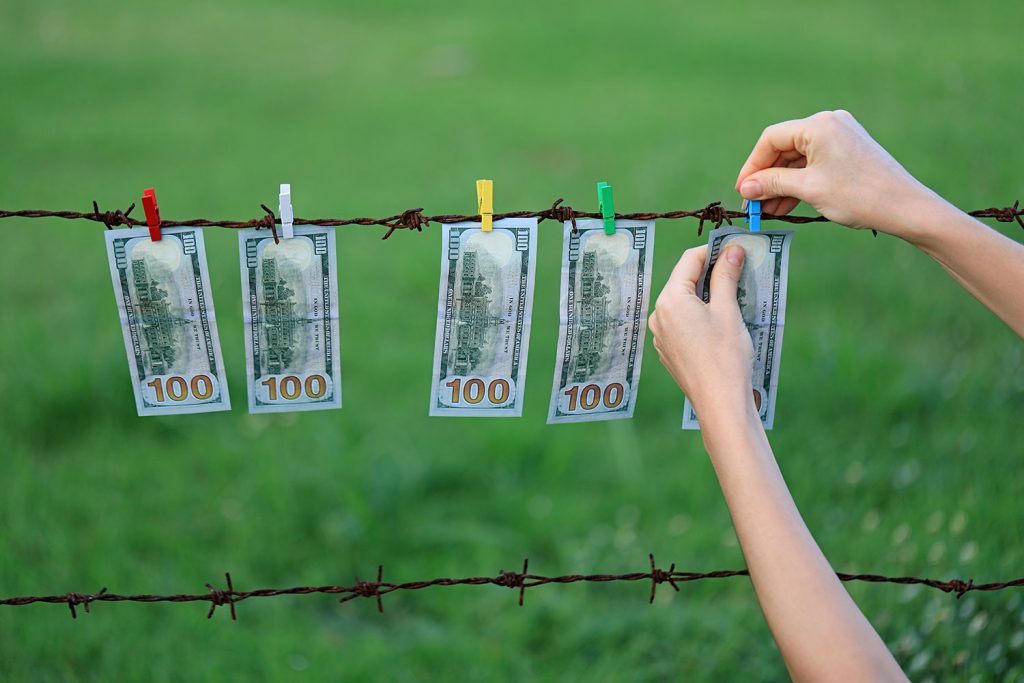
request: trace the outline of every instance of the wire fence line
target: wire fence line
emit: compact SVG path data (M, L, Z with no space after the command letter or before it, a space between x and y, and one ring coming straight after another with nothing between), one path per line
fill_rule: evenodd
M480 215L445 214L423 215L423 208L412 208L397 214L382 217L328 218L294 218L294 225L336 226L380 226L388 229L382 239L387 239L397 230L421 230L430 223L449 223L480 220ZM0 210L0 218L44 218L83 219L104 224L107 228L145 226L147 221L130 216L135 206L134 202L125 210L102 211L94 200L92 212L37 210ZM723 223L732 224L732 220L745 218L746 212L726 209L719 200L697 209L660 212L615 213L616 219L652 220L694 218L698 220L698 235L702 234L705 221L718 227ZM280 220L269 207L261 204L264 215L250 220L213 220L202 218L179 220L161 220L162 227L216 227L232 229L263 228L272 230L276 239ZM576 218L602 218L599 212L580 211L563 204L560 197L548 209L528 210L492 214L495 221L504 218L533 218L562 222L569 221L575 226ZM968 211L969 215L979 218L991 218L1005 223L1015 222L1024 229L1024 211L1019 200L1005 208L993 207ZM794 224L803 224L829 221L823 216L778 215L762 213L761 220L774 220Z
M23 606L37 603L66 604L73 618L77 618L77 607L81 606L89 613L91 604L99 602L172 603L209 602L207 618L211 618L218 607L227 606L233 620L237 619L236 604L245 600L293 595L326 594L342 595L338 602L345 603L362 597L375 600L379 613L384 611L382 596L397 591L411 591L443 586L491 585L518 590L518 605L523 607L525 590L548 584L629 582L650 582L649 603L653 603L658 585L666 582L679 593L679 583L704 580L749 576L749 570L719 570L708 572L689 572L678 570L673 562L667 570L658 568L654 556L650 554L648 571L618 574L576 574L549 576L528 573L529 561L524 560L521 572L500 570L496 576L480 576L457 578L440 578L399 583L383 581L383 567L378 565L376 581L365 581L356 576L354 584L235 590L230 573L225 574L225 588L218 588L208 583L204 593L159 595L149 594L117 594L108 592L106 587L93 594L72 592L57 595L12 597L0 600L0 606ZM976 584L970 579L939 580L912 576L885 576L873 574L855 574L836 572L840 581L913 585L922 585L956 595L958 599L968 592L977 591L988 592L1024 586L1024 577L1006 581Z
M343 603L360 598L375 599L379 611L383 612L382 596L397 591L410 591L442 586L491 585L518 590L518 604L522 607L526 589L551 584L598 583L650 581L649 602L653 603L658 585L666 582L679 592L678 583L745 576L750 576L748 570L717 570L709 572L689 572L677 570L674 562L667 570L658 567L652 554L648 571L619 574L575 574L552 576L528 573L528 559L520 572L502 570L495 576L451 577L396 583L383 581L383 566L378 566L376 581L357 580L351 585L302 586L287 588L265 588L242 591L234 588L230 573L225 574L226 590L207 583L205 593L160 595L109 593L105 587L95 593L70 592L56 595L11 597L0 600L1 606L23 606L37 603L66 604L75 619L79 605L88 613L91 605L98 602L169 603L208 602L210 607L206 617L211 618L218 607L228 606L232 619L236 619L236 604L249 599L293 595L326 594L342 595L339 602ZM293 219L295 225L338 226L380 226L387 229L382 239L387 239L397 230L421 230L430 223L449 223L480 220L480 215L442 214L424 216L422 208L413 208L391 216L379 217ZM1024 586L1024 577L998 582L975 584L972 579L940 580L920 577L838 573L837 577L843 581L927 586L960 597L971 591L989 592ZM0 210L0 218L44 218L81 219L101 223L107 228L144 226L147 222L132 217L134 202L125 210L101 211L94 201L92 211ZM718 200L698 209L660 212L615 213L617 219L649 220L694 218L698 220L698 236L702 233L705 221L717 226L747 217L745 212L725 209ZM163 227L267 228L277 236L276 226L281 222L270 208L262 204L263 217L243 221L213 220L202 218L160 221ZM602 218L600 213L575 210L558 199L546 210L494 213L493 219L524 217L575 223L577 218ZM1024 226L1024 211L1017 200L1011 207L968 210L969 215ZM824 216L765 215L760 218L795 224L829 222Z

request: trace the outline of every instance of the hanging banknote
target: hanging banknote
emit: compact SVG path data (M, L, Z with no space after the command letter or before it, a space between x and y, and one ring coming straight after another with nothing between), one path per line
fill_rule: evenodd
M519 416L522 412L534 285L537 220L516 218L494 221L492 232L483 232L478 223L443 224L441 272L431 394L430 415L501 416Z
M293 237L276 243L272 234L265 230L241 230L239 242L249 408L252 413L341 408L342 388L340 368L336 251L334 228L296 225Z
M577 221L577 231L568 220L564 229L560 298L560 331L548 423L558 423L631 418L635 407L643 351L654 243L654 221L615 221L615 234L607 235L601 220Z
M771 231L751 232L738 228L726 227L711 231L705 264L697 285L696 294L707 302L710 296L710 273L722 251L727 245L739 245L745 250L745 259L737 291L740 312L753 343L753 359L752 382L754 404L766 429L773 428L779 378L779 367L785 318L790 245L793 233L789 231ZM682 429L699 429L696 413L687 397L684 406Z
M142 416L230 410L230 403L214 312L202 231L197 228L164 228L160 240L152 241L146 228L105 231L108 257L132 379L138 414Z

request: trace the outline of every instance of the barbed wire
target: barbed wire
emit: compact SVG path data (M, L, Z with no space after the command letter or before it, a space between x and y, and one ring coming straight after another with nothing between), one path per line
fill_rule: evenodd
M658 568L653 554L649 554L649 571L620 574L576 574L549 576L528 573L529 560L524 560L521 572L500 570L496 576L482 577L444 578L398 583L384 582L382 566L378 566L376 581L364 581L357 576L353 585L304 586L287 588L266 588L244 591L235 589L230 573L225 574L226 589L218 588L207 582L205 593L164 595L142 594L122 595L108 592L105 587L93 594L72 592L57 595L12 597L0 600L0 605L23 606L37 603L66 604L73 618L77 618L76 608L81 605L88 614L91 605L98 602L175 603L210 602L207 618L211 618L218 607L228 606L232 620L237 619L236 605L244 600L292 595L325 594L341 594L340 604L364 597L375 601L379 612L384 613L382 596L398 591L410 591L442 586L493 585L518 590L518 606L523 606L526 589L550 584L597 583L650 581L649 603L653 604L658 586L666 582L678 593L680 583L695 581L749 576L749 570L719 570L708 572L688 572L677 570L674 562L667 570ZM842 582L857 582L920 585L955 594L958 598L971 591L996 591L1024 585L1024 577L1002 582L975 584L972 579L955 579L944 581L927 578L904 576L892 577L873 574L855 574L836 572Z
M12 597L0 600L2 606L23 606L37 603L66 604L73 618L77 618L76 608L81 605L88 614L91 604L98 602L173 603L210 602L207 618L212 617L217 607L228 605L232 619L237 619L235 605L247 599L310 594L341 594L341 604L361 597L375 599L379 611L383 612L382 596L397 591L408 591L441 586L474 585L495 585L519 590L518 604L522 607L526 589L551 584L651 581L649 602L653 603L658 585L667 582L678 592L678 583L702 580L749 576L748 570L717 570L709 572L677 572L675 562L666 570L657 568L654 557L650 554L650 571L621 574L577 574L550 576L528 573L528 560L524 561L522 572L500 570L497 576L485 577L441 578L400 583L383 582L383 566L378 566L376 581L363 581L357 576L354 585L305 586L286 588L267 588L242 591L234 588L230 573L225 574L226 590L206 584L207 592L194 594L114 594L103 588L95 594L72 592L57 595ZM371 217L294 219L294 225L339 226L357 225L386 227L387 231L382 239L387 239L397 230L421 230L430 223L449 223L480 220L480 215L445 214L424 216L422 208L413 208L397 214L380 218ZM971 580L953 579L944 581L930 578L836 572L840 581L922 585L961 597L971 591L995 591L1024 585L1024 577L1002 582L976 584ZM0 210L0 218L45 218L82 219L102 223L108 228L144 226L147 222L131 217L134 202L126 210L101 211L94 200L92 212L36 210ZM702 234L705 221L718 226L746 217L745 212L725 209L718 200L698 209L657 212L616 213L616 219L649 220L694 218L699 220L698 235ZM161 220L161 227L218 227L230 229L265 228L275 231L280 221L271 209L262 204L263 217L244 221L200 219ZM563 205L561 197L547 209L493 214L493 219L512 218L535 218L575 224L576 218L601 218L601 213L581 211ZM1024 229L1024 211L1017 200L1011 207L971 210L967 214L979 218L992 218L1000 222L1015 222ZM829 222L824 216L775 215L763 213L761 218L795 224Z
M464 221L480 221L480 215L445 214L423 215L423 208L412 208L397 214L383 217L327 218L294 218L294 224L335 227L356 225L363 226L380 226L388 229L382 239L386 240L397 230L412 230L421 231L430 223L452 223ZM0 218L44 218L83 219L104 224L108 228L146 226L146 221L130 216L135 206L134 202L125 210L102 211L94 200L92 212L36 210L0 210ZM732 224L732 220L745 218L746 212L726 209L719 200L694 210L676 210L660 212L615 213L616 219L653 220L694 218L699 220L698 235L702 234L704 224L708 222L718 227L723 223ZM200 218L181 220L161 219L161 227L216 227L232 229L257 228L271 229L276 237L276 228L281 222L271 209L261 203L264 216L248 220L215 220ZM493 214L494 221L506 218L536 218L540 220L571 221L575 230L577 218L601 218L601 213L576 210L564 204L560 197L547 209L517 211ZM979 218L991 218L1005 223L1015 222L1024 229L1024 211L1017 200L1012 206L1002 208L996 207L967 211L969 215ZM762 212L761 220L772 220L795 224L803 224L829 221L825 216L776 215Z

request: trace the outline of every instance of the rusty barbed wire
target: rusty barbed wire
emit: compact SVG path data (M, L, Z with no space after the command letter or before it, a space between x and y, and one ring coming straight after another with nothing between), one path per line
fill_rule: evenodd
M396 583L383 581L383 565L377 567L376 581L364 581L357 576L353 585L333 585L235 590L230 572L225 574L226 589L217 588L207 582L205 593L160 595L146 594L114 594L103 588L95 594L72 592L57 595L12 597L0 600L0 606L23 606L37 603L66 604L73 618L77 618L76 606L82 606L88 614L91 605L99 602L172 603L209 602L207 618L211 618L218 607L228 606L233 621L237 619L236 604L249 599L293 595L326 594L342 595L339 604L361 598L374 599L379 612L384 613L383 596L398 591L411 591L442 586L491 585L518 590L518 606L523 606L526 589L552 584L628 582L650 581L649 605L654 603L658 585L668 583L675 591L680 592L679 583L744 576L749 576L749 570L719 570L708 572L689 572L677 570L674 562L667 570L658 568L653 554L649 554L649 571L615 574L576 574L549 576L528 573L529 563L526 559L521 572L500 570L496 576L480 576L457 578L444 578ZM885 576L873 574L854 574L837 572L837 577L844 582L884 583L906 585L921 585L956 595L958 599L968 592L986 592L1024 586L1024 577L1006 581L978 584L971 579L940 580L908 576Z
M387 229L382 239L386 240L397 230L415 230L420 232L431 223L449 223L480 220L480 214L451 214L423 215L423 208L412 208L397 214L378 218L370 217L338 218L294 218L294 225L311 225L325 227L356 226L379 226ZM92 212L36 210L0 210L0 218L45 218L82 219L102 223L108 228L146 226L145 220L132 217L133 203L125 210L101 211L94 200ZM699 209L656 212L615 213L616 219L655 220L693 218L698 219L698 235L702 234L705 223L712 223L716 228L725 223L732 225L732 220L746 218L746 212L723 208L721 201L714 201ZM249 220L213 220L202 218L179 220L162 219L161 227L188 227L240 229L249 228L269 228L276 234L276 227L281 221L266 205L260 204L265 215ZM515 211L493 214L494 221L506 218L534 218L561 222L570 221L575 229L577 218L601 218L600 212L580 211L563 204L560 197L547 209ZM979 218L989 218L1006 223L1015 222L1024 229L1024 211L1017 200L1012 206L1002 208L996 207L967 211L969 215ZM778 215L762 213L761 220L773 220L793 224L803 224L829 221L823 216Z
M653 603L658 585L666 582L679 592L678 583L749 575L748 570L717 570L709 572L686 572L676 570L674 562L667 571L658 567L650 554L650 571L621 574L579 574L548 576L528 573L528 560L524 561L522 572L501 571L494 577L437 578L431 580L396 583L383 581L383 566L378 566L376 581L364 581L357 577L354 585L305 586L288 588L267 588L245 591L235 590L230 573L225 574L227 590L206 583L207 593L162 595L146 594L114 594L104 588L93 594L72 592L57 595L12 597L0 600L2 606L21 606L38 603L66 604L73 618L77 618L77 605L89 613L91 604L99 602L173 603L210 602L207 618L212 618L217 607L228 605L232 619L236 619L236 604L251 598L314 594L342 594L341 603L361 598L375 598L379 612L383 612L382 596L397 591L408 591L440 586L475 585L494 585L518 590L518 604L522 607L526 589L549 584L592 583L651 581L649 602ZM294 225L338 226L354 225L386 227L385 241L397 230L421 230L429 224L479 220L481 216L455 214L423 215L423 208L413 208L391 216L377 217L294 219ZM852 574L837 572L840 581L922 585L961 597L971 591L995 591L1024 585L1024 577L1007 581L977 584L971 579L942 580L905 576L892 577L874 574ZM33 210L0 210L0 218L45 218L82 219L102 223L107 228L145 226L145 221L131 217L134 202L126 210L101 211L94 200L92 212ZM698 209L661 212L615 213L618 219L648 220L697 218L699 236L706 222L719 226L746 217L745 212L725 209L718 200ZM261 204L264 216L246 221L212 220L203 218L161 221L162 227L267 228L275 232L281 220L266 206ZM535 217L541 220L570 221L575 229L577 218L601 218L598 212L578 211L562 204L561 197L549 208L536 211L518 211L494 214L493 218ZM1011 207L994 207L966 212L976 218L992 218L1000 222L1015 222L1024 229L1024 211L1017 200ZM762 220L774 220L795 224L829 222L824 216L801 216L762 214Z

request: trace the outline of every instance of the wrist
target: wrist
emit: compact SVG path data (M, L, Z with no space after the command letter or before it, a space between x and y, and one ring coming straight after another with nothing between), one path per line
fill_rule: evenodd
M714 457L714 444L719 443L741 432L754 433L763 429L759 414L753 400L752 392L748 391L741 396L728 397L719 396L696 403L702 436L707 450Z
M757 412L745 411L741 414L723 415L700 425L705 449L721 484L736 481L736 477L747 477L762 470L761 466L768 463L762 461L763 453L771 453L770 448L764 449L759 446L767 445L767 437Z
M948 221L948 212L957 210L933 191L915 180L913 187L881 205L882 213L876 224L878 230L899 238L919 248L923 248L934 239L941 226Z

